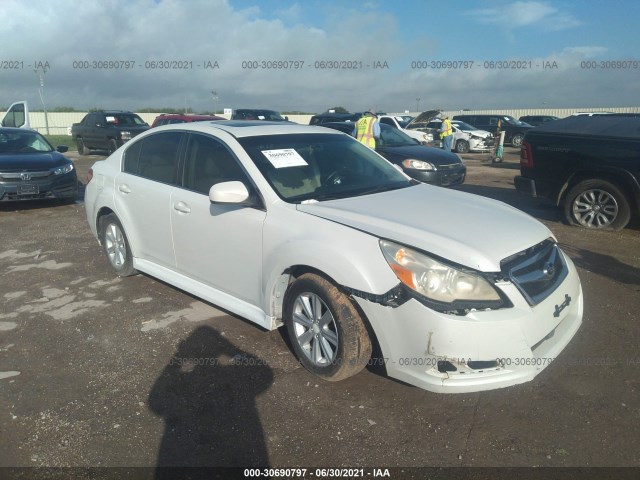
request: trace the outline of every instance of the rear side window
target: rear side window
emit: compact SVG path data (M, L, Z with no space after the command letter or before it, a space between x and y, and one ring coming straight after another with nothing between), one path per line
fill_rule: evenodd
M124 155L123 170L128 173L146 178L163 183L170 184L177 184L178 157L180 144L184 134L179 132L164 132L157 134L148 136L143 139L132 144L126 151Z

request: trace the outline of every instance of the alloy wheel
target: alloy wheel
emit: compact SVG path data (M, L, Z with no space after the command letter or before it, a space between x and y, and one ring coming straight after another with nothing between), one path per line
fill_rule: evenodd
M325 302L316 294L307 292L299 295L294 302L293 311L293 322L295 337L301 349L309 360L316 366L322 367L331 364L336 358L338 346L338 332L334 317Z

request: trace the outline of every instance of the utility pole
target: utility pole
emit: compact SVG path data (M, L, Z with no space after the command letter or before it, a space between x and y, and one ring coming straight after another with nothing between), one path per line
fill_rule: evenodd
M218 95L217 91L213 90L211 93L213 98L214 106L214 116L217 112L217 107Z
M34 73L38 76L39 80L39 94L43 107L45 116L45 120L46 134L49 135L49 130L48 115L44 99L44 76L47 72L48 68L44 66L40 66L34 69Z
M417 105L416 110L416 112L420 113L420 109L419 105L421 100L421 98L417 97L419 98L416 98Z

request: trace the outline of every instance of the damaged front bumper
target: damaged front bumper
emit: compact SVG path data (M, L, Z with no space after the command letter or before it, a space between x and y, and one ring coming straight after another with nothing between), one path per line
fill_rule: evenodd
M359 297L354 298L371 323L381 347L384 362L389 376L430 391L441 393L457 393L481 391L511 386L529 381L554 361L578 330L583 317L583 299L581 286L574 264L567 258L568 275L553 293L535 306L531 306L513 284L505 281L497 285L513 303L513 308L485 311L473 311L463 316L436 312L413 298L396 308Z

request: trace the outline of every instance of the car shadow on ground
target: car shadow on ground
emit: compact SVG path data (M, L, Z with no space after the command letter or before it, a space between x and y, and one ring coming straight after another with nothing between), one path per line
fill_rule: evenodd
M520 171L520 167L519 163L503 162L495 162L493 163L490 161L485 165L494 168L503 169L516 170Z
M573 245L561 243L562 249L571 256L574 263L579 267L586 270L609 278L615 281L630 285L640 285L640 268L624 263L611 256L576 247Z
M149 406L154 413L164 418L165 429L158 454L156 478L177 478L175 468L242 467L264 468L269 466L268 454L255 398L270 387L273 381L274 375L267 362L237 348L210 326L201 326L194 330L188 338L180 342L174 355L154 384L149 394ZM207 472L203 471L204 479Z
M458 186L452 187L453 189L486 197L504 202L540 220L559 222L563 222L563 213L561 209L552 205L548 205L534 199L520 195L514 188L491 187L471 184L463 184Z
M75 201L73 201L66 199L57 199L53 198L33 200L25 200L0 202L0 212L15 212L36 210L75 203L84 203L85 185L82 181L78 180L77 183L78 192Z

